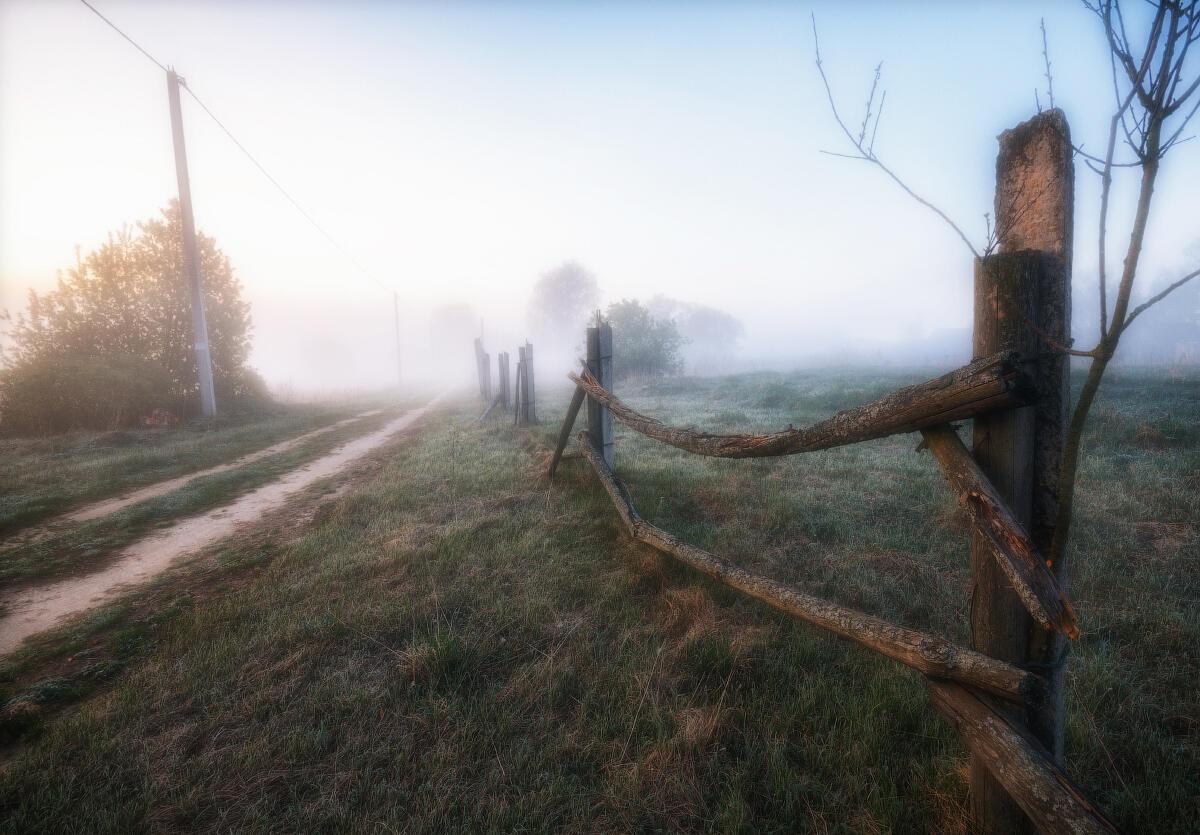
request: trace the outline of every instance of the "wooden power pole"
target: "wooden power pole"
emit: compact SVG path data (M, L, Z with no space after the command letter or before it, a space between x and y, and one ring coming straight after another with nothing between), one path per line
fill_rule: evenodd
M196 240L179 93L180 79L173 70L167 70L167 78L177 177L182 236L184 273L189 286L194 348L200 396L201 412L204 417L213 417L216 413L215 393L198 252Z

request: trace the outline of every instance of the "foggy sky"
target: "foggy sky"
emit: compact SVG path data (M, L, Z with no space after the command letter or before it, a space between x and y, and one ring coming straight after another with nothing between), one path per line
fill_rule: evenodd
M597 275L606 301L663 294L728 310L746 323L745 363L905 360L897 345L943 345L913 359L947 362L971 321L971 256L952 231L869 166L819 153L845 150L815 71L808 6L644 4L114 3L97 5L164 63L172 64L262 162L372 274L401 295L403 342L410 372L431 367L428 313L443 303L469 303L482 319L490 350L512 349L531 330L523 312L531 285L548 269L574 258ZM888 100L876 148L889 164L981 241L991 204L997 133L1034 113L1034 88L1045 97L1039 18L1047 19L1057 102L1069 114L1076 141L1093 150L1103 147L1112 98L1100 27L1076 4L815 5L827 69L850 122L857 123L875 65L882 60ZM17 310L27 287L48 288L59 270L121 225L154 216L176 193L163 74L81 5L67 0L0 0L0 305ZM269 381L302 389L380 385L396 378L391 295L358 272L290 207L186 96L184 114L197 224L229 254L251 302L256 326L252 363ZM1158 188L1141 279L1143 292L1184 272L1186 247L1200 236L1195 195L1200 187L1200 143L1186 143L1169 156ZM1077 166L1076 284L1091 283L1095 264L1097 178ZM1123 254L1134 180L1126 175L1115 191L1111 261ZM470 344L441 364L471 371Z

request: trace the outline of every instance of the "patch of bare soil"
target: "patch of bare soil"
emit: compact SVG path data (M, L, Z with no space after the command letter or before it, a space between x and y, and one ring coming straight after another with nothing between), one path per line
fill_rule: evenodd
M104 569L85 576L66 579L50 584L21 590L5 601L6 611L0 622L0 656L11 652L27 637L54 625L60 618L92 608L108 599L117 589L149 579L181 557L235 533L240 526L256 521L269 512L284 506L292 496L319 481L334 476L413 424L440 400L440 396L421 407L390 421L381 428L357 438L222 507L180 521L133 544L124 550Z

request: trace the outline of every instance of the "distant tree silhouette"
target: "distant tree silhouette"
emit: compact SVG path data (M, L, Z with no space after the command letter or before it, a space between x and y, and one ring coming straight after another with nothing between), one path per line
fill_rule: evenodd
M589 315L595 310L600 298L599 286L594 275L576 261L567 261L544 274L534 287L528 307L528 314L531 331L539 341L550 343L548 347L561 348L576 345Z

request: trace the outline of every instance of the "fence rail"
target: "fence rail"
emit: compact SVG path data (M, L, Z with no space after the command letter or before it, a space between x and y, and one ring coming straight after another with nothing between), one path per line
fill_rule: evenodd
M929 634L906 628L804 593L785 584L749 571L708 552L684 542L641 518L624 486L608 466L587 432L578 435L580 450L609 494L630 536L676 558L694 568L779 610L841 636L923 673L973 685L1007 700L1021 702L1039 698L1044 689L1035 674Z
M696 454L724 458L770 457L811 452L914 431L968 418L998 409L1011 408L1032 402L1034 391L1020 356L1013 352L1002 352L971 363L936 379L901 389L875 401L839 413L825 421L800 429L792 428L768 434L713 434L689 428L672 427L638 412L623 403L587 371L569 378L625 425L656 440Z

